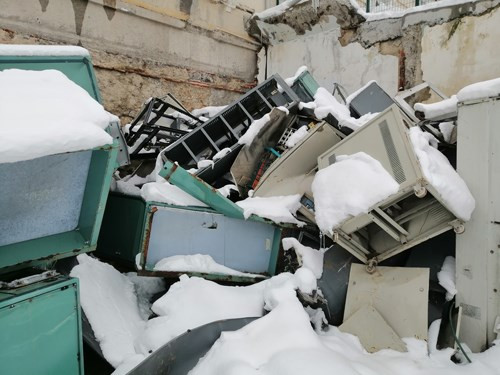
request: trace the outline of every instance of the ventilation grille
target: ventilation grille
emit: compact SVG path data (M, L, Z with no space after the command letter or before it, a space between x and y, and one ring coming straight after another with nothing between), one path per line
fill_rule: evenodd
M394 143L387 123L385 120L380 124L380 130L389 159L394 177L399 184L401 184L406 181L406 177L403 169Z

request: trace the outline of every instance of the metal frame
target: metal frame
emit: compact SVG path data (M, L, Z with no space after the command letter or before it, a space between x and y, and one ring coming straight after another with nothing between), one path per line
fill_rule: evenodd
M150 98L144 105L140 112L130 125L128 133L125 138L129 147L134 147L134 151L130 154L133 159L144 159L155 158L161 150L168 146L189 133L189 130L184 130L180 129L182 123L190 130L203 123L182 106L172 95L169 94L162 98ZM193 119L194 125L171 114L173 110ZM162 119L167 119L172 121L169 127L157 123ZM139 141L142 135L147 135L136 147L135 143ZM140 154L144 150L153 150L154 152Z
M393 98L394 102L398 105L409 118L416 123L421 121L415 116L415 112L411 106L407 103L406 98L411 96L418 92L428 88L434 92L443 99L448 99L448 97L436 87L432 83L424 82L407 90L401 91Z
M296 94L284 81L279 75L274 75L245 94L202 125L193 130L167 147L162 154L164 158L178 162L184 169L197 168L198 161L205 159L211 159L216 153L225 148L230 148L231 152L220 159L214 161L214 165L197 171L196 175L211 184L227 172L227 167L231 165L242 145L238 144L239 139L254 120L258 119L268 113L275 107L282 105L291 107L299 103L300 99Z
M113 173L115 169L119 143L115 140L112 145L107 145L93 149L78 226L75 230L3 246L0 247L0 267L2 273L41 264L61 258L95 250L100 227ZM87 91L96 101L101 101L96 79L90 58L85 56L0 56L0 70L13 68L35 70L55 69L64 73L67 77Z

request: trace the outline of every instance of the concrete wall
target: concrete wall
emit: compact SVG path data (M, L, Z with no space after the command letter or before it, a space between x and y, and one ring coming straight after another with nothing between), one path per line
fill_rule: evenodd
M123 122L129 121L140 108L143 101L151 96L161 96L168 92L172 93L190 109L206 105L220 105L229 102L255 84L256 64L256 54L260 46L244 30L244 21L254 12L266 8L267 0L246 1L222 0L24 0L20 1L0 0L0 43L75 44L89 49L96 67L97 76L106 108L121 117Z
M255 23L267 45L267 67L268 75L277 72L286 76L292 75L298 66L307 65L320 84L330 90L334 81L341 83L350 93L370 80L375 79L391 96L401 89L409 88L425 80L433 83L448 95L454 94L465 85L478 81L500 77L500 57L497 46L500 39L500 20L499 1L485 0L463 4L407 13L395 18L366 20L359 15L353 17L353 10L345 11L350 6L343 0L324 0L315 14L310 11L310 3L301 4L284 15L276 18ZM266 66L266 51L259 52L259 79L264 78Z

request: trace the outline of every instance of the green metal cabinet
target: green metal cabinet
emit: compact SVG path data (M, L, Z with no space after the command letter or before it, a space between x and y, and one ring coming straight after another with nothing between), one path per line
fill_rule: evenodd
M40 282L27 286L6 291L0 291L0 374L25 375L64 375L83 374L83 359L78 279L60 276L50 281Z
M115 139L113 144L100 147L94 149L48 156L20 162L0 164L0 188L2 195L0 202L0 230L5 236L0 235L0 273L10 272L61 258L95 250L100 227L118 151L118 143ZM100 101L100 96L90 57L86 56L0 56L0 71L7 69L17 69L36 70L55 69L60 71L87 91L95 100ZM64 221L69 208L73 210L73 215L68 225L58 224ZM63 179L71 180L66 191L59 188ZM36 205L28 204L35 196L37 200ZM80 188L80 194L75 193ZM18 231L17 236L12 233Z

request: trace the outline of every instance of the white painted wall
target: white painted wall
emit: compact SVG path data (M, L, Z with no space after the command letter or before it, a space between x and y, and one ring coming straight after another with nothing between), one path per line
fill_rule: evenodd
M444 24L431 27L425 27L423 31L421 60L424 80L434 83L439 88L448 95L452 95L464 86L476 82L500 77L500 54L499 50L500 36L500 11L496 10L480 17L465 17L461 19L454 33L450 36L454 22Z
M308 66L309 70L320 85L332 91L334 81L344 86L349 94L371 80L376 80L391 96L397 92L398 76L398 59L394 56L380 54L376 46L365 50L359 43L352 43L343 48L339 42L340 29L336 22L334 17L330 17L326 25L321 25L321 30L317 27L303 36L299 36L292 40L285 41L268 47L268 76L274 73L278 73L283 77L293 76L297 68L303 65ZM260 51L258 64L259 72L258 80L263 81L265 68L265 58L264 51Z

